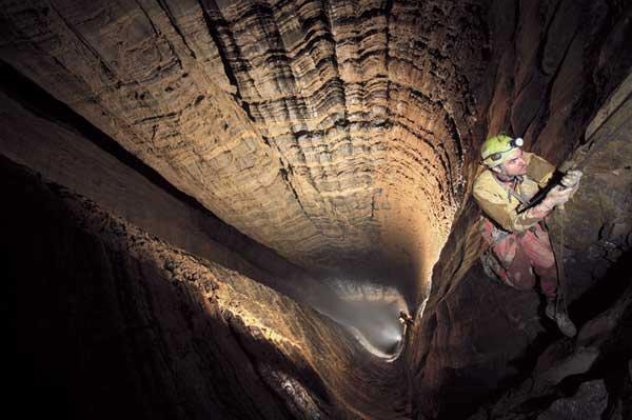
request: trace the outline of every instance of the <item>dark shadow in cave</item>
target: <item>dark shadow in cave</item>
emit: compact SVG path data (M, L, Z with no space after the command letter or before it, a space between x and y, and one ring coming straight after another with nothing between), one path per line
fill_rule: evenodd
M43 417L111 419L116 418L196 418L219 416L223 418L258 418L263 413L274 418L294 418L283 395L264 378L261 367L299 379L323 405L320 409L327 415L330 399L326 387L311 366L290 361L266 340L254 340L240 329L238 321L228 318L222 323L208 315L194 297L199 291L184 282L168 281L160 267L152 266L108 245L94 235L84 232L59 198L66 194L65 189L43 182L0 155L0 177L4 191L11 198L3 207L0 261L3 273L1 309L9 336L9 367L6 381L10 384L6 409L25 418ZM186 325L188 338L181 348L166 340L174 317L179 325ZM169 299L166 305L177 309L176 313L162 314L151 310L155 300ZM103 234L117 236L118 232L104 225ZM196 353L195 363L186 362L188 352Z
M625 367L632 357L632 307L629 303L609 339L600 346L600 354L588 372L567 377L550 394L527 401L521 408L526 412L547 409L556 400L575 395L581 385L594 380L603 380L608 392L608 407L602 417L608 420L614 408L615 400L619 398L625 399L625 393L632 391L626 388L627 373ZM594 287L570 306L577 321L579 330L583 324L617 305L617 301L629 300L632 293L631 275L632 271L632 250L628 250L621 255ZM568 340L569 349L574 346L574 342ZM627 410L632 412L632 406L627 406ZM530 369L534 366L526 366Z
M525 402L518 410L525 413L538 412L546 409L556 400L575 395L582 384L597 379L603 379L609 395L609 410L613 410L614 399L623 397L627 389L627 372L622 368L630 359L632 352L632 308L628 307L621 319L616 331L600 350L600 356L586 374L572 375L565 379L547 395L539 396ZM476 398L476 382L472 386L469 403L449 404L442 413L441 418L466 418L485 406L493 405L511 389L516 387L532 376L539 358L547 348L557 341L562 340L569 352L575 347L575 340L562 337L552 322L540 316L546 329L536 335L521 357L508 361L508 366L513 366L518 374L506 378L498 383L494 392ZM616 304L622 297L629 296L632 290L630 275L632 271L632 249L622 254L595 286L570 305L569 311L579 330L588 321L593 319ZM468 274L483 280L485 275L478 261ZM467 388L467 381L462 378L459 386Z
M620 255L618 259L613 263L603 277L595 282L594 286L591 288L569 306L569 312L573 319L580 325L593 318L613 305L624 293L630 286L630 282L632 278L632 249L629 249Z

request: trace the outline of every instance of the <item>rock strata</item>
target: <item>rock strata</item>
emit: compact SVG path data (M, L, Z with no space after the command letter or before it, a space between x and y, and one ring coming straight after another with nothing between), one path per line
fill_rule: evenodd
M627 2L602 0L328 1L304 0L159 0L75 2L71 0L0 0L0 164L12 214L3 233L18 342L20 390L55 390L48 401L68 418L121 417L113 401L123 401L128 416L182 418L461 418L522 413L548 418L590 399L581 412L629 418L630 375L617 374L629 363L610 344L626 345L628 306L622 306L632 226L630 195L630 88L632 8ZM502 131L525 138L527 147L557 165L571 158L585 162L583 186L571 202L549 222L571 282L567 295L581 332L583 348L559 339L551 325L543 323L536 293L520 293L487 280L477 260L483 244L475 226L480 213L469 195L483 138ZM379 338L395 323L399 308L415 316L404 337L389 336L403 353L396 361L373 356L341 326L322 314L324 305L358 319ZM322 293L330 284L340 297ZM529 377L541 382L531 391Z

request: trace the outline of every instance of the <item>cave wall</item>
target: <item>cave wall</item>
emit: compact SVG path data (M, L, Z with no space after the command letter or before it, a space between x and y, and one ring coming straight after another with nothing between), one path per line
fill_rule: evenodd
M539 319L537 297L488 282L476 262L481 244L473 225L479 214L467 191L476 169L477 147L485 136L500 130L525 137L528 147L556 163L594 143L583 134L609 95L630 71L630 5L616 1L315 2L181 1L98 2L89 7L72 1L26 2L3 0L0 18L0 58L5 66L30 80L106 137L152 168L164 180L200 203L206 210L175 201L93 147L90 136L79 135L74 121L65 127L8 96L2 97L2 154L85 196L176 245L255 277L265 277L265 261L255 259L264 250L243 239L252 238L291 261L278 260L281 281L296 279L285 275L294 263L322 273L383 280L399 287L423 312L411 335L404 367L375 360L329 321L251 281L210 263L220 273L211 283L228 293L227 304L194 297L157 311L157 327L169 329L173 308L212 306L211 324L221 327L186 333L183 342L227 368L189 368L184 354L175 352L167 366L178 366L165 374L163 362L156 362L148 369L176 385L161 385L144 398L138 390L128 404L137 412L161 413L155 406L167 394L166 408L197 413L278 418L290 416L377 417L440 417L465 416L528 369L555 335ZM580 238L567 242L567 271L582 280L573 300L598 282L629 245L628 155L620 150L628 138L613 133L601 158L596 151L576 203L569 206L567 224L581 226ZM78 377L63 377L71 390L79 389L86 374L101 369L90 361L85 371L75 365L81 346L71 347L74 337L100 338L73 325L79 314L93 314L82 305L74 315L65 315L66 299L80 283L64 265L52 271L56 278L76 279L55 301L42 300L38 314L17 313L34 331L21 340L21 351L63 335L54 359L37 352L54 376L68 368ZM120 235L99 227L107 217L102 214L88 226L90 240L116 250L116 262L87 251L89 277L109 281L106 274L89 271L130 258L144 260L149 251L120 245ZM133 312L157 295L169 300L167 279L182 279L157 258L148 263L158 274L147 277L125 268L124 283L154 284L148 294L121 290L120 298L139 297L125 309ZM17 262L33 251L27 243L66 237L50 225L33 225L30 219L23 222L49 233L41 239L33 232L22 238L17 224L10 235L25 246L15 252ZM207 242L208 221L206 209L238 230L217 240L239 241L233 248ZM45 268L58 261L77 263L69 255L85 243L69 238L69 251L35 252ZM133 204L146 191L156 213L175 217L167 223ZM37 270L13 277L22 297L31 279L49 280ZM230 375L242 363L255 384L251 390ZM36 328L47 309L60 323L57 331ZM106 384L138 373L134 368L106 372ZM150 381L143 371L124 390L144 388ZM126 325L100 319L110 313L104 309L95 322L109 329ZM208 378L217 378L232 390L224 395ZM94 388L88 388L86 401L103 401ZM290 373L270 367L264 359L269 356ZM129 346L117 337L112 343L123 353ZM86 229L85 224L63 223L64 229ZM95 300L94 291L81 289L78 295ZM234 353L235 360L224 366L222 356ZM196 397L183 395L197 382ZM138 352L159 352L151 343ZM91 343L87 353L103 360ZM271 411L254 414L259 403ZM185 317L176 327L187 332ZM178 342L168 335L165 346ZM207 308L195 315L207 318ZM621 125L614 133L630 131ZM224 337L225 330L239 339Z
M309 306L341 323L354 326L354 333L380 355L393 346L373 325L377 322L389 324L391 329L401 329L396 319L398 311L406 308L406 303L399 292L389 288L377 287L357 289L347 287L348 283L325 284L318 278L286 260L270 249L245 236L216 217L194 200L178 191L158 174L121 148L115 142L65 106L6 66L0 66L1 75L0 82L0 152L12 161L29 167L45 179L57 183L94 201L104 208L175 246L201 257L235 270L301 303Z
M400 364L387 364L362 350L357 342L331 320L238 273L174 247L100 208L97 204L2 158L0 168L3 189L15 199L4 205L1 246L4 277L2 303L11 340L8 347L12 362L7 378L12 384L7 402L24 416L55 415L67 418L361 418L371 413L390 418L407 417L408 408L403 393L386 407L379 403L383 389L360 386L367 381L384 380L394 383L403 375ZM37 399L39 403L23 406L23 399L27 394Z
M157 173L120 147L113 140L76 114L73 110L6 66L1 66L0 97L0 152L14 162L27 166L49 181L57 183L98 203L102 207L168 242L193 254L236 270L297 300L304 301L310 293L334 294L303 270L220 220L194 200L176 189Z
M629 73L632 57L626 47L631 39L630 6L600 2L513 2L513 9L505 3L492 5L492 27L495 68L489 104L480 108L487 114L489 135L502 131L525 138L528 148L557 164L568 159L580 163L586 174L579 191L563 212L558 212L549 221L554 240L564 239L562 256L569 283L567 296L571 302L584 298L571 308L571 314L578 322L585 322L598 314L614 301L622 289L614 285L606 298L598 289L610 288L600 282L609 281L606 273L629 247L630 223L629 192L631 188L628 166L632 156L628 146L631 127L624 122L630 120ZM417 368L413 382L418 385L417 412L431 418L469 415L484 401L495 396L495 391L509 386L532 368L539 354L557 336L551 324L541 321L540 301L536 292L518 292L493 282L486 277L477 260L483 246L475 225L480 213L472 199L466 199L433 274L433 288L411 348L411 363ZM472 177L477 170L474 162L468 169Z
M630 6L624 2L594 1L564 1L544 2L509 1L492 3L490 20L494 55L490 68L492 76L492 98L482 113L487 118L489 134L504 131L524 138L528 146L557 165L561 163L582 140L585 128L606 98L621 82L629 72L631 61L627 46L630 38Z
M463 194L463 163L474 134L474 92L489 52L485 22L485 2L250 2L101 2L87 6L72 1L36 2L4 1L3 5L1 59L69 106L163 176L176 187L196 199L225 222L296 263L318 269L369 266L364 276L399 277L408 290L426 289L428 277Z

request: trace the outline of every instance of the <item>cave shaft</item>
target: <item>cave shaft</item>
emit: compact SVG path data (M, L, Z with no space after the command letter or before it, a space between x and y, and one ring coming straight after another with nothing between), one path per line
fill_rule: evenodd
M628 2L484 0L447 1L143 0L134 1L0 0L0 174L11 199L3 239L11 324L16 333L15 395L53 390L45 400L67 417L110 418L124 413L142 418L467 418L499 418L529 409L534 416L551 408L542 403L570 393L568 383L607 394L609 410L632 414L632 406L621 403L632 388L632 374L613 377L626 370L631 295L624 276L632 229L630 192L630 88L632 8ZM475 224L480 214L468 192L478 166L478 147L486 136L502 131L525 138L526 147L558 165L567 158L588 155L588 182L564 218L551 221L554 234L569 224L576 227L576 237L567 241L565 265L575 284L569 294L585 324L575 345L557 341L540 320L537 296L489 283L477 262L482 246ZM384 331L403 353L394 360L367 350ZM601 313L585 304L602 279L612 279L614 292L598 294ZM401 338L396 316L400 309L412 312L415 322ZM580 385L586 371L605 384ZM517 391L492 400L523 380ZM526 391L531 370L537 387Z

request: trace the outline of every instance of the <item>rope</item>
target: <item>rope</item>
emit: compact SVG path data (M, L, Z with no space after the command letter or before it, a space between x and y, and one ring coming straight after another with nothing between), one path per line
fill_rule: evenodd
M564 264L565 227L566 225L564 207L558 208L559 212L558 223L560 227L559 238L558 240L551 240L555 259L558 276L558 288L555 301L555 314L557 314L559 309L566 311L566 278Z

